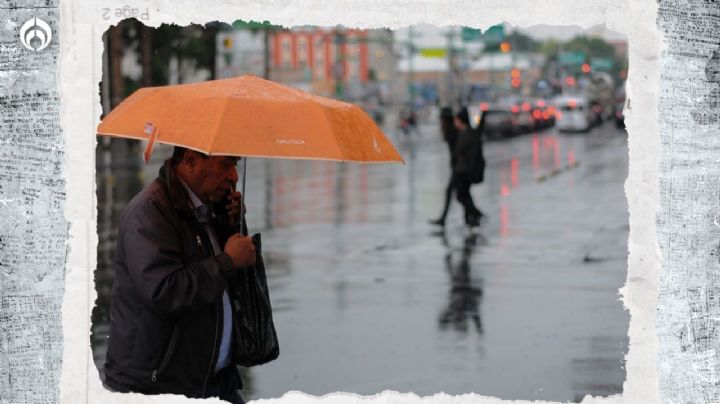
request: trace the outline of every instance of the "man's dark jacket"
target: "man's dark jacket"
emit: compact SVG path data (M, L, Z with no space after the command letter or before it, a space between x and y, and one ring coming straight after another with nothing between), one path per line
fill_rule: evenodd
M208 385L212 385L222 332L222 294L232 280L234 270L231 258L225 253L213 257L211 241L191 209L187 193L177 177L169 159L161 169L158 177L129 203L120 220L116 257L114 263L115 276L112 294L111 324L106 363L104 367L105 383L114 390L156 394L171 393L200 398L208 396ZM232 232L220 212L211 220L221 247ZM237 368L231 363L232 370L237 374Z

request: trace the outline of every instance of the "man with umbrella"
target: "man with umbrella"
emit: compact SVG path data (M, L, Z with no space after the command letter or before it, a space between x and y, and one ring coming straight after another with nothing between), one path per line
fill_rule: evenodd
M228 284L239 270L246 270L255 263L255 248L250 238L233 232L233 226L239 219L242 204L240 192L233 192L238 176L236 168L238 158L226 156L209 156L177 146L172 157L165 162L158 177L131 201L121 217L114 271L111 324L106 363L104 369L106 385L113 390L141 392L147 394L175 393L197 398L215 396L233 403L243 403L238 391L241 381L231 353L232 319Z
M173 158L165 162L158 178L130 202L121 219L112 298L111 330L105 369L106 385L113 390L153 394L172 393L195 397L217 396L234 403L243 402L237 390L241 384L229 346L245 347L244 340L233 335L233 319L228 307L240 302L225 291L236 275L241 277L258 256L253 247L259 243L231 231L244 213L240 193L232 192L238 177L236 167L239 157L286 158L377 163L403 161L398 152L368 115L355 105L310 94L252 76L239 77L198 83L140 89L117 106L98 126L97 135L147 140L146 162L156 141L176 146ZM236 355L251 365L263 363ZM245 330L244 321L238 321L234 324Z

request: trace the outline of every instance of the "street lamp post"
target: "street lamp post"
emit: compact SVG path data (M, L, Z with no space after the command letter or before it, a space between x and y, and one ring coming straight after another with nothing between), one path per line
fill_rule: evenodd
M408 92L410 100L410 104L414 105L415 92L414 83L414 56L415 50L413 40L414 36L413 27L410 25L408 33L408 43L407 41L409 59L408 74Z
M335 30L335 38L336 54L335 67L333 71L335 78L335 94L336 98L341 99L343 96L343 89L344 69L343 62L344 58L343 51L343 45L345 41L345 34L338 25Z

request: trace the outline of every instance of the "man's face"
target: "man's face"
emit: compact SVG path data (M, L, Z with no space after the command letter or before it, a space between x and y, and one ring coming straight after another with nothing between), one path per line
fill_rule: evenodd
M198 156L194 161L194 166L190 173L191 178L190 181L196 186L192 187L194 193L205 203L215 203L224 198L227 193L233 189L238 180L238 175L236 167L239 159L237 157L217 156L212 156L205 158Z

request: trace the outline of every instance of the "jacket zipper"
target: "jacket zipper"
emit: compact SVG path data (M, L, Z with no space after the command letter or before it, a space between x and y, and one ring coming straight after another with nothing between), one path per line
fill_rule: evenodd
M169 343L166 351L161 361L159 366L153 370L151 378L152 382L156 382L158 377L164 373L167 367L174 352L179 334L177 324L173 328L173 329Z
M207 393L207 386L212 371L215 366L216 353L218 342L218 337L219 319L222 314L221 310L217 310L217 314L215 320L215 327L212 352L211 350L210 364L205 377L203 385L202 398L206 397ZM211 243L208 235L202 236L200 235L205 233L205 229L203 225L194 219L196 235L196 240L198 244L202 249L206 257L214 255L212 250ZM222 297L220 297L220 304L222 308Z

